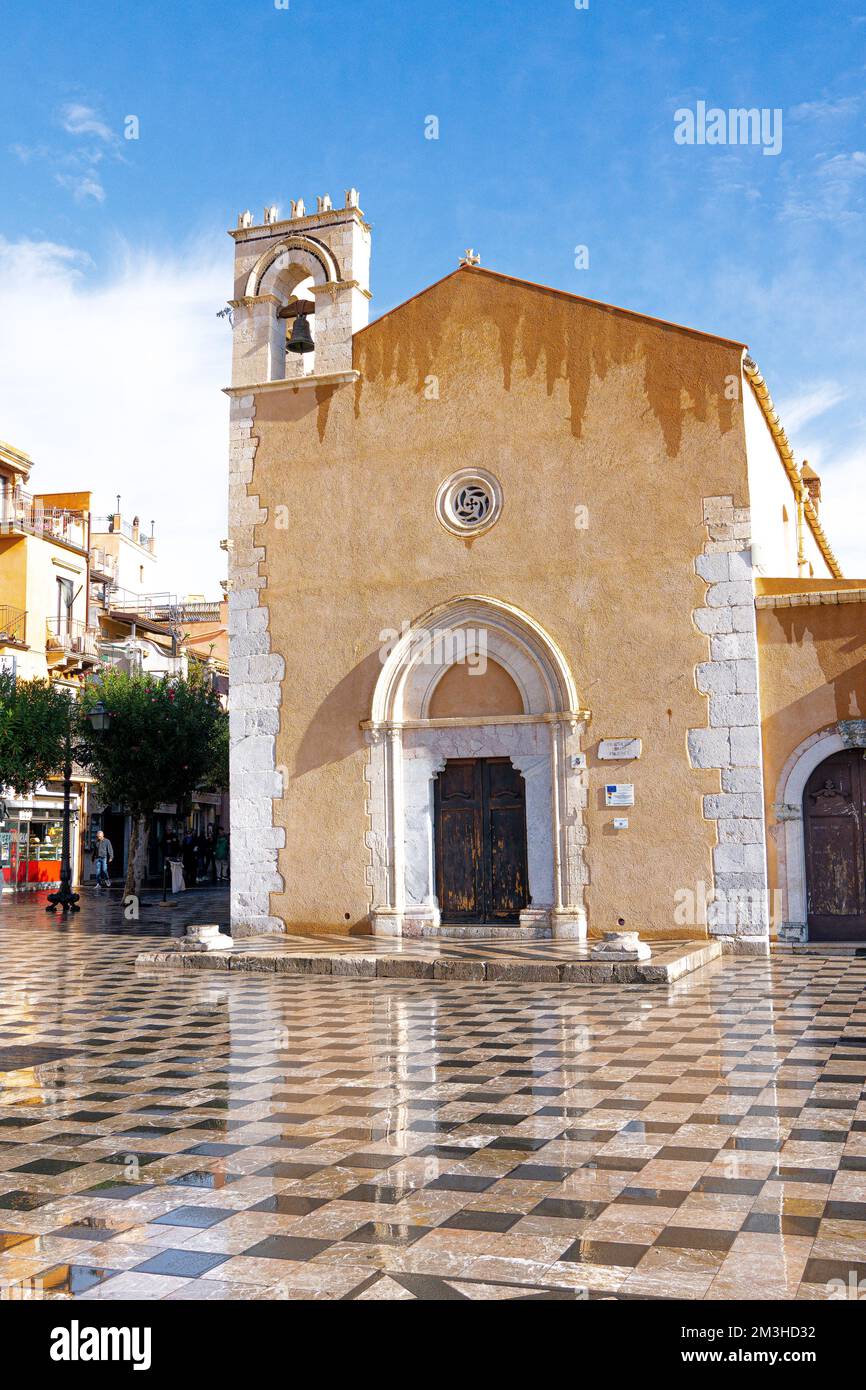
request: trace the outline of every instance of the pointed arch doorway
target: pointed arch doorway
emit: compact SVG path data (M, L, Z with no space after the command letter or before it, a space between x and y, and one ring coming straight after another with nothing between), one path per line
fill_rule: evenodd
M528 615L501 600L472 595L447 602L417 619L390 651L377 682L370 719L363 724L370 744L368 779L371 922L376 935L432 935L455 912L479 914L482 922L498 913L555 936L586 937L585 792L579 755L588 712L580 707L568 664L553 639ZM448 681L452 701L461 689L481 689L473 675L453 676L454 666L472 666L477 676L486 662L501 701L505 687L515 692L516 704L492 703L492 713L478 712L482 704L454 706L445 714L435 692ZM457 854L457 819L446 832L444 811L457 813L451 764L463 764L464 813L462 860L451 864L458 878L442 877L441 854L447 844ZM523 815L525 850L516 831ZM495 888L493 865L498 853Z

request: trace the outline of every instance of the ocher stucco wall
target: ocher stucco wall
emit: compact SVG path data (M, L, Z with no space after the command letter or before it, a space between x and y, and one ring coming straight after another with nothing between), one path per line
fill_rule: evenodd
M702 818L702 794L719 791L719 773L689 768L685 731L707 723L707 701L695 688L694 666L708 658L708 642L691 620L706 591L693 566L707 539L701 499L730 494L738 507L748 505L741 406L725 398L725 380L740 374L740 347L511 281L464 270L355 335L356 385L257 394L254 433L260 440L250 490L269 512L255 539L264 549L272 649L286 660L276 761L286 769L286 795L275 807L275 824L286 826L286 848L279 855L286 892L272 896L271 911L293 925L314 924L339 930L364 922L370 905L365 879L365 741L359 723L369 716L383 629L399 629L435 605L462 594L487 594L521 607L547 629L571 663L580 699L590 708L589 895L590 930L611 926L619 915L648 933L684 934L672 921L674 889L710 882L715 826ZM490 532L470 542L446 534L433 513L437 487L452 471L471 464L491 470L504 487L504 514ZM599 764L593 753L600 737L639 735L645 747L640 763ZM628 832L615 832L602 794L606 780L635 782ZM574 525L579 507L588 508L588 528Z
M807 738L826 729L834 731L837 721L866 718L866 606L860 602L843 602L838 604L758 609L758 625L762 727L765 773L765 797L768 828L768 867L770 888L778 888L776 818L773 807L781 793L779 783L787 760ZM799 588L853 588L857 580L843 586L836 581L812 582Z

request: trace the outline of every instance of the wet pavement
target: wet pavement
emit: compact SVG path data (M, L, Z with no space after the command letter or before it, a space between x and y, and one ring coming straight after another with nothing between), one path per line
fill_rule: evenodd
M186 924L146 903L139 923L124 920L119 898L66 922L4 897L0 904L0 1290L5 1298L327 1299L840 1298L866 1276L866 961L848 958L724 959L668 987L509 983L135 971L141 946ZM203 891L182 905L187 921L220 921L227 895Z
M15 925L57 934L71 928L87 933L152 937L183 937L188 925L215 923L228 930L230 911L228 886L217 887L204 884L162 900L161 888L146 888L137 903L127 903L122 885L115 883L108 892L86 884L76 888L79 895L79 911L67 913L46 911L48 892L0 893L0 927Z

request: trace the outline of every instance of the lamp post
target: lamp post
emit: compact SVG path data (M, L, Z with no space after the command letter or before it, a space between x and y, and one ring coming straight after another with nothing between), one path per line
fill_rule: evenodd
M63 778L63 812L60 889L48 896L46 911L54 912L59 905L64 913L79 910L79 894L73 892L70 842L72 765L73 759L71 701L65 732ZM98 702L90 712L89 718L95 732L102 732L108 727L109 717L102 702Z

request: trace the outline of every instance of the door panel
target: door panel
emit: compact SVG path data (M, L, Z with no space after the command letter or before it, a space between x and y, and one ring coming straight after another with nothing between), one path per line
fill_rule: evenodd
M448 761L435 784L435 820L437 875L437 892L443 919L450 921L480 921L483 917L483 877L481 843L481 784L480 767L477 760Z
M846 750L827 759L812 774L804 791L803 810L806 857L808 926L810 940L866 940L866 847L864 843L864 819L866 784L862 751Z
M524 784L522 776L509 762L486 761L482 779L486 786L486 842L489 846L489 916L492 921L518 921L520 909L529 903L526 888L526 834Z
M528 904L526 854L525 788L522 776L507 759L449 760L436 782L434 791L437 893L444 922L518 922L521 909Z

